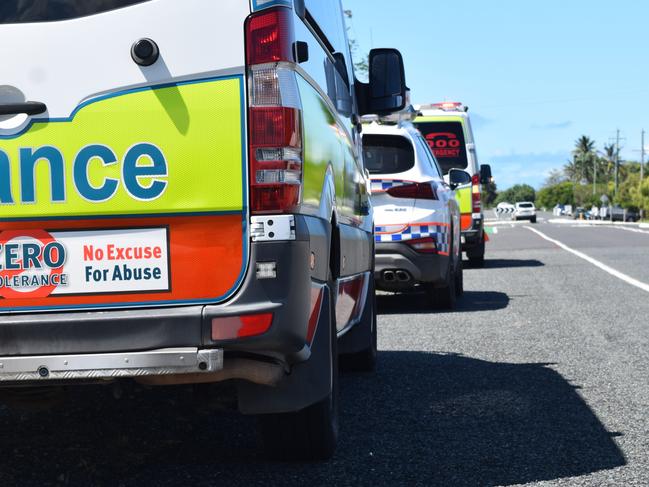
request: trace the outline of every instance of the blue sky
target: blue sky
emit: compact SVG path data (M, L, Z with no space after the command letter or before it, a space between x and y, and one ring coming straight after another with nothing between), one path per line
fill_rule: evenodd
M599 150L620 130L623 138L622 158L639 160L641 128L649 129L649 2L637 0L548 0L541 2L465 0L440 1L432 0L343 0L343 5L354 12L350 30L365 53L373 47L396 47L402 51L414 104L446 100L461 101L470 107L480 162L492 164L498 187L503 189L517 183L527 183L539 188L551 168L560 168L570 156L575 140L584 133L594 139Z

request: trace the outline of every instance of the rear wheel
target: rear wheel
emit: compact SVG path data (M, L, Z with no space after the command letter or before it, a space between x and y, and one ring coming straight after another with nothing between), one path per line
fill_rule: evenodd
M431 283L428 287L427 291L434 307L437 309L446 310L451 310L455 308L457 296L456 277L456 273L453 265L450 262L446 280L443 286L435 288Z
M485 259L485 243L483 239L478 246L470 249L466 252L469 262L472 267L483 267Z
M317 326L327 326L330 331L330 369L325 373L331 373L332 387L330 392L326 398L300 411L287 413L264 415L260 416L261 435L266 454L270 459L286 461L322 461L330 459L335 451L338 433L338 361L335 307L334 281L330 279L327 287L329 308L326 319L321 321Z

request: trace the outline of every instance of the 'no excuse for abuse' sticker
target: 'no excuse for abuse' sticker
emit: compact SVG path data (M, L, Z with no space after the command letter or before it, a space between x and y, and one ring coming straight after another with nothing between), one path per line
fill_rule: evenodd
M49 232L42 230L9 231L0 232L0 297L8 299L31 298L42 298L47 296L162 291L169 290L168 228L146 228L142 229L118 229L91 231L73 231Z

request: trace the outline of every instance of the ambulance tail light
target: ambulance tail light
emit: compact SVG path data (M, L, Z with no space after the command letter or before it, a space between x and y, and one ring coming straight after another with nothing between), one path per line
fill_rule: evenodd
M482 209L481 201L480 178L479 174L474 174L472 177L472 213L481 213Z
M246 23L246 57L248 70L250 190L250 207L253 214L289 213L295 210L301 201L303 174L303 142L302 109L297 82L293 51L295 36L290 9L279 7L262 11L249 17Z
M391 196L397 198L422 199L427 200L437 200L438 198L436 186L433 182L427 182L423 183L415 183L392 187L386 191Z

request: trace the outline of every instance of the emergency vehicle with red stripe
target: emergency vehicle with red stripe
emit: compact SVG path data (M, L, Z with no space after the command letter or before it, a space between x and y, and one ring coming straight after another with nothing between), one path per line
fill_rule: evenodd
M460 207L462 248L473 266L482 266L484 263L486 235L484 231L484 217L481 201L482 185L489 183L491 179L491 169L489 165L479 165L475 142L467 107L458 102L444 102L417 106L419 113L414 122L415 127L420 131L437 159L447 181L451 181L449 172L453 169L463 170L469 175L468 179L457 186L456 198Z
M43 394L90 383L115 385L132 380L150 386L190 384L195 388L227 381L229 393L221 399L244 414L258 416L264 448L272 459L322 461L333 456L338 432L338 354L355 370L372 371L377 358L373 265L373 212L361 155L359 117L373 113L387 114L405 107L405 73L401 54L393 49L373 49L368 56L369 82L356 80L340 0L23 0L0 3L0 330L0 402L3 388L20 389L27 400L40 404Z
M421 288L426 290L433 305L444 308L453 308L458 295L462 293L463 285L460 243L460 213L453 189L444 180L440 167L422 135L406 117L376 119L365 127L363 133L364 160L371 177L371 190L375 216L375 281L378 289L398 292Z

